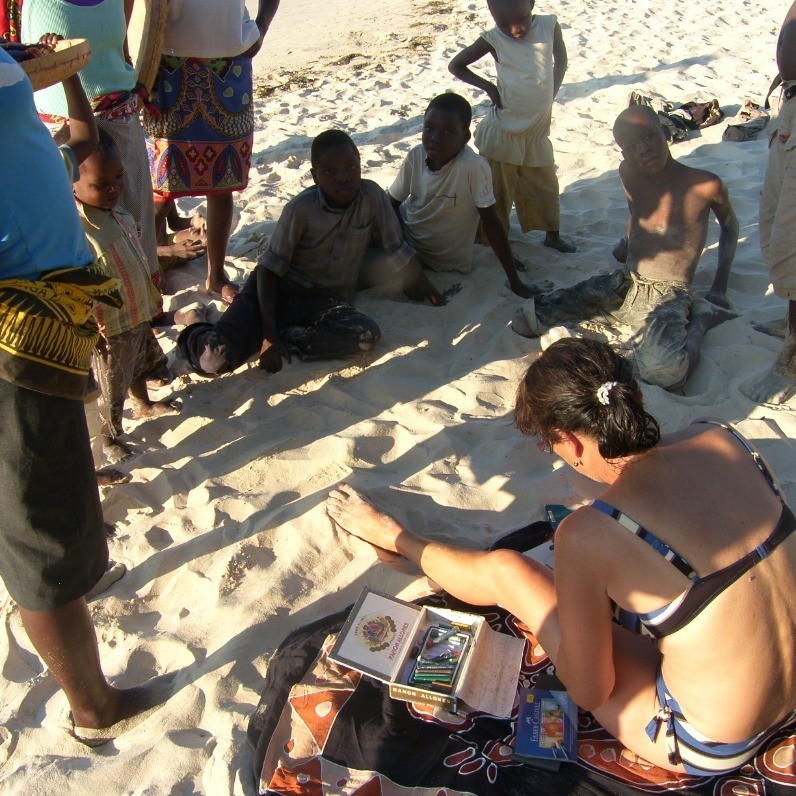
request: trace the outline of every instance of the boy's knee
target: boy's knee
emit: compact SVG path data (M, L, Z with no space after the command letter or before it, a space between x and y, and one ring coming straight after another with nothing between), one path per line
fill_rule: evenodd
M684 386L688 376L690 360L686 351L681 351L678 355L665 360L658 360L654 362L636 356L636 365L640 379L649 384L660 387L666 390L678 390Z
M233 360L226 344L215 331L213 325L208 323L198 323L187 327L178 335L177 345L179 350L194 370L205 375L217 375L234 370L237 365Z

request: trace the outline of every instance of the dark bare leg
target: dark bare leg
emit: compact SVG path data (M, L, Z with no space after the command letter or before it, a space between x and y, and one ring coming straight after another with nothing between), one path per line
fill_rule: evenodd
M19 607L22 621L29 638L67 697L76 725L88 727L106 727L133 714L125 700L125 692L109 685L102 671L95 631L85 600L81 598L52 611L33 611Z
M233 210L233 194L207 196L207 249L208 271L206 286L209 291L219 294L226 303L231 303L239 291L238 287L231 282L226 275L224 269L228 241L231 229Z

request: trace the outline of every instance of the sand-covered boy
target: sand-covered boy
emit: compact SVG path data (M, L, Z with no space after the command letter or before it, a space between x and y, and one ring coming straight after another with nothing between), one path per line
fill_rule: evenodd
M434 271L453 271L469 273L472 267L474 237L480 220L485 235L507 276L510 289L524 299L539 294L544 288L523 282L519 277L506 231L497 213L489 163L468 146L472 109L464 97L449 91L432 99L424 114L421 143L410 150L388 192L392 203L400 217L408 243L414 248L424 267Z
M733 317L725 293L737 244L738 224L725 186L716 174L686 166L673 159L656 114L648 107L634 106L623 111L616 120L613 132L624 158L618 171L629 203L628 236L614 250L614 254L626 267L607 274L596 275L575 285L527 301L513 319L511 328L527 337L539 336L558 325L603 318L609 323L628 327L639 376L649 383L669 389L681 388L697 364L701 342L707 330ZM720 224L717 269L706 301L693 300L690 287L704 247L711 212Z
M399 222L384 191L374 182L362 179L359 152L350 137L340 130L328 130L314 138L311 149L312 176L316 184L297 195L285 206L267 247L237 298L216 324L198 323L185 328L178 338L178 346L192 368L203 374L218 374L234 370L258 352L260 368L276 373L292 353L305 360L339 358L372 349L382 336L376 323L348 302L357 289L393 279L402 282L404 291L411 299L428 299L437 306L445 301L426 278L412 248L405 242Z

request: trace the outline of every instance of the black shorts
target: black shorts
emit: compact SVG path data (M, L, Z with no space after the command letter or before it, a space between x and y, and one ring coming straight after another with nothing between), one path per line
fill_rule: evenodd
M97 583L107 567L108 551L96 479L82 402L48 395L21 388L0 379L0 575L12 599L24 608L39 611L52 610L83 596Z

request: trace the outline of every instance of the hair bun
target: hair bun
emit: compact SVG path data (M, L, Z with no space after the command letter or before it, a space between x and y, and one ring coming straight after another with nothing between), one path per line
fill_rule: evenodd
M596 392L596 398L601 405L608 406L610 403L610 391L620 383L616 381L607 381L600 385Z

